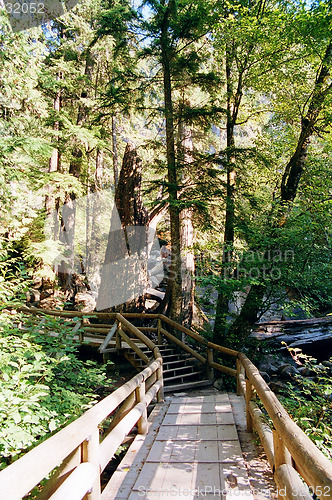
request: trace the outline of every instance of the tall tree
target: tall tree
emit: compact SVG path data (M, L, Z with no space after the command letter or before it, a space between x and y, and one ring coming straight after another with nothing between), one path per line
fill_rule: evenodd
M314 64L316 68L316 75L308 96L305 100L300 118L300 132L292 155L287 163L280 181L280 192L277 202L277 212L270 221L270 228L272 228L272 235L279 228L284 226L289 215L298 192L301 179L305 170L309 145L314 135L329 124L329 114L327 109L332 90L330 78L332 63L331 41L327 30L321 38L322 31L317 31L315 52L320 45L321 55L318 59L314 58ZM262 282L252 285L239 315L229 330L229 335L240 338L244 338L257 318L262 306L264 294L267 290L266 283ZM300 23L303 23L307 30L311 31L314 16L324 13L331 15L326 9L327 5L319 5L310 12L301 10L298 14ZM326 17L323 21L323 26L327 21ZM304 30L304 35L307 36L308 31ZM304 38L300 42L305 45Z

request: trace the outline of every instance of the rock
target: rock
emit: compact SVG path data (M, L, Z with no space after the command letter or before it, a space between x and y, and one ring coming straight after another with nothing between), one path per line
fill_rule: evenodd
M87 292L82 293L81 291L81 293L77 293L75 296L75 310L81 311L84 312L91 312L95 309L96 305L96 301L94 297L91 293Z
M62 301L59 299L52 296L51 296L40 301L39 306L42 309L63 309L63 301Z
M40 299L41 301L50 297L53 296L54 292L54 289L50 288L48 289L46 289L40 292Z
M39 303L41 297L40 294L39 290L34 289L30 289L26 294L26 302L30 304L34 304L34 305ZM44 298L46 298L45 296Z
M218 378L218 380L217 378L213 384L213 387L220 391L223 389L224 385L223 379L222 378Z
M332 363L330 361L326 360L324 362L323 360L321 364L326 367L330 369L331 371L332 369Z
M298 368L298 370L301 375L305 377L309 377L315 374L314 373L310 368L309 368L305 366L301 366L303 367Z
M300 375L300 372L293 366L289 364L285 365L282 365L279 370L280 377L284 379L293 379L296 375Z
M264 371L260 371L260 374L265 381L266 382L268 383L270 381L270 377L268 373Z
M43 285L43 279L40 277L39 276L35 276L33 280L33 284L35 289L38 289L42 287Z
M260 363L258 367L260 372L265 372L270 375L273 375L278 373L278 367L275 365L267 361L264 361Z
M284 391L285 390L285 386L281 381L277 381L275 382L270 382L269 385L270 389L277 394Z

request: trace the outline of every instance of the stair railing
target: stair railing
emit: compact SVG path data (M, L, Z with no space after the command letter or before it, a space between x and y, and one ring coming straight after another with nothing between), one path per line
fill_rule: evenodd
M213 356L214 352L219 352L235 358L238 356L238 352L234 350L212 343L200 335L181 325L163 315L159 315L158 328L158 343L161 345L163 336L180 347L184 351L189 353L201 362L206 367L209 378L213 378L213 369L225 373L234 377L237 377L237 370L220 364L221 363L214 362ZM163 326L163 324L171 326L173 330L175 330L183 334L196 341L200 345L205 348L205 355L198 352L190 346L185 343L176 336L167 331Z

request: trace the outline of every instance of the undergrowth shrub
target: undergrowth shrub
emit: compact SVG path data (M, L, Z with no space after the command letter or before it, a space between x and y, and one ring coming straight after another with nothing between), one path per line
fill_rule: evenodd
M107 365L99 365L94 361L81 361L78 356L78 346L73 339L71 332L73 324L58 318L46 317L42 320L18 314L13 316L4 312L0 316L0 378L1 382L0 397L0 451L1 459L0 468L3 468L34 446L79 416L99 400L95 389L102 384L112 385L107 377Z

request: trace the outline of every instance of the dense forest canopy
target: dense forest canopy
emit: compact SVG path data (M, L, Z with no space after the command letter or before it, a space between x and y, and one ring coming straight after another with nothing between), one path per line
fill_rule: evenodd
M61 16L29 29L13 31L6 10L1 10L0 73L1 276L0 289L2 302L25 301L27 292L31 303L47 307L74 307L80 293L90 296L90 307L105 308L97 296L99 288L105 295L115 293L114 280L106 279L102 271L129 256L129 268L119 265L117 287L133 287L127 295L104 306L145 309L144 292L161 282L160 265L168 269L163 300L152 307L188 324L202 325L206 303L211 305L215 340L222 343L243 339L260 315L278 306L285 316L299 304L302 314L323 315L331 312L331 77L332 51L330 2L255 0L224 1L204 0L147 0L141 3L124 0L82 0ZM148 276L149 258L130 259L146 245L148 228L157 228L155 255L161 246L165 259L152 261L159 271ZM232 318L230 305L240 301L241 305ZM118 225L112 233L109 220ZM136 226L147 229L138 235Z

